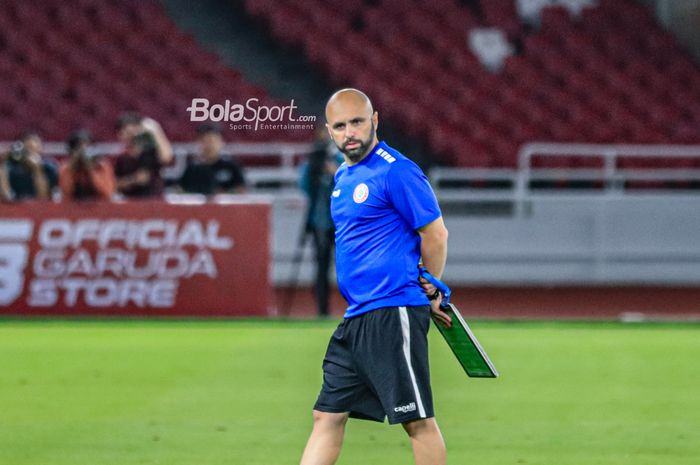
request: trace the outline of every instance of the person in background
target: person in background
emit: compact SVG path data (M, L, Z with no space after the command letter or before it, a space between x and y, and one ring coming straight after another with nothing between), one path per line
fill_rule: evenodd
M57 185L58 171L55 163L42 157L42 140L40 134L34 130L27 130L20 135L20 140L12 145L2 163L2 169L5 179L4 183L8 191L4 194L10 200L26 200L30 199L47 200L52 199L52 192Z
M117 157L114 170L117 180L117 190L128 198L144 198L160 196L163 190L163 182L160 172L162 166L170 163L173 157L172 147L161 127L154 119L141 117L138 113L127 112L120 117L117 123L117 131L119 139L125 144L125 152Z
M186 168L179 182L180 186L184 192L211 195L223 193L244 193L246 189L245 177L241 166L230 158L225 158L220 154L224 144L221 125L209 123L198 126L197 130L200 149L197 155L188 157Z
M322 126L318 129L317 139L308 157L308 162L303 165L299 185L308 198L305 233L311 233L314 240L316 265L316 271L315 294L319 316L325 317L329 315L329 297L331 258L334 245L334 238L335 230L330 211L330 201L334 184L334 175L338 167L343 161L342 154L330 140L326 128Z
M62 200L110 200L116 191L116 182L112 167L108 161L90 156L88 149L91 139L89 132L85 130L78 130L71 134L67 140L68 154L67 160L61 165L59 173L59 183Z

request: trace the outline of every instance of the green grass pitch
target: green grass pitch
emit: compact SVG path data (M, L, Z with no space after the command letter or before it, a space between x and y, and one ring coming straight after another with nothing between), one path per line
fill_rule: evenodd
M185 465L296 465L311 427L310 411L321 382L320 362L335 322L179 321L30 321L0 320L0 465L127 465L150 464ZM698 465L700 453L700 326L557 323L513 323L475 322L472 326L502 375L498 380L467 379L435 329L431 330L431 363L437 416L448 445L449 464L497 465L516 464L551 465L625 464L630 465ZM351 419L339 464L387 465L413 463L409 445L402 428Z

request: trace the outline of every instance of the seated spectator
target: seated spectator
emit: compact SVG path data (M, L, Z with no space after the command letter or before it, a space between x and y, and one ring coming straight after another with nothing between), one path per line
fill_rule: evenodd
M198 140L200 147L199 156L189 156L185 170L180 180L180 185L185 192L212 195L223 193L243 193L246 189L244 176L242 168L233 160L222 157L221 152L224 143L221 126L214 124L203 124L198 129Z
M51 200L52 192L57 185L58 171L54 162L42 158L42 139L37 131L29 130L22 134L20 140L12 145L8 153L1 162L3 166L2 170L5 178L4 182L8 191L2 194L11 200L25 200L30 199Z
M114 170L117 180L118 191L129 198L143 198L161 196L163 189L163 182L160 172L161 167L171 162L173 154L171 145L159 124L155 120L141 117L138 113L129 112L122 115L118 120L117 127L119 139L126 145L125 152L116 158Z
M68 151L68 159L61 165L59 173L59 182L62 200L110 200L116 191L116 182L111 164L107 161L89 155L88 148L91 141L90 134L84 130L79 130L70 135L67 141Z

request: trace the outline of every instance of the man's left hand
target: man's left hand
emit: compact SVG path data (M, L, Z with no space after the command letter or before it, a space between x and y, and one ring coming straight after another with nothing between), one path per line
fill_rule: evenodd
M438 323L448 328L450 328L452 324L450 316L445 312L441 309L440 305L442 301L442 295L440 295L435 299L430 302L431 312L434 319L436 319Z

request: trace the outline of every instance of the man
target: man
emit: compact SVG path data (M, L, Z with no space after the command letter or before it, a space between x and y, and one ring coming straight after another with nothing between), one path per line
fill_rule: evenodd
M108 161L90 156L87 150L92 138L87 130L79 130L72 133L67 140L68 154L67 160L61 165L59 175L59 183L62 201L75 200L111 200L115 192L116 182L111 164Z
M115 163L114 172L117 179L117 189L125 196L129 198L144 198L160 196L163 190L163 183L160 173L161 166L168 164L172 160L173 154L171 145L159 123L150 118L144 118L137 113L127 112L120 117L117 123L118 138L126 145L125 152L117 157Z
M439 465L445 463L445 445L434 417L428 365L427 336L431 314L442 324L451 325L449 317L439 309L440 296L431 285L419 283L418 260L434 275L440 278L445 265L447 249L447 233L437 202L426 177L412 161L377 139L378 114L365 94L355 89L342 89L331 96L326 107L327 128L334 142L343 153L345 160L336 173L334 190L331 197L331 210L336 229L336 263L339 288L349 304L343 321L331 337L323 364L323 384L313 412L314 426L301 460L301 465L330 465L335 463L340 452L346 421L350 417L383 422L386 415L390 424L401 423L411 439L416 465Z
M185 192L212 195L223 193L244 193L246 189L245 180L242 168L234 161L228 158L222 158L221 153L224 143L221 126L217 124L202 124L197 128L200 153L198 157L189 157L186 168L180 180L180 185Z
M329 140L327 128L319 127L316 142L308 156L308 161L303 165L300 176L299 185L308 198L305 232L312 234L315 247L316 270L315 293L319 317L325 317L329 316L329 301L331 257L334 246L334 226L330 211L330 204L334 183L334 175L342 161L342 156L335 145Z
M58 171L56 165L42 157L42 140L40 134L32 129L23 132L18 143L13 144L4 162L3 174L7 180L3 182L10 189L6 194L11 200L26 200L30 199L51 200L53 190L57 186L58 178Z

